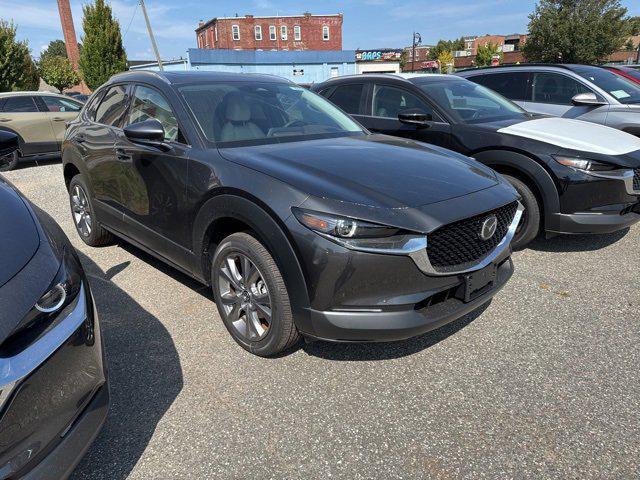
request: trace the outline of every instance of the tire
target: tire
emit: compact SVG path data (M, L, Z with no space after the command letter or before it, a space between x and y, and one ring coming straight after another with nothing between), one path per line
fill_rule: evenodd
M87 245L95 247L111 244L114 240L113 235L102 227L97 221L90 194L83 175L79 174L71 179L69 186L69 198L72 217L75 226L79 236ZM78 218L79 215L84 218L84 225Z
M294 322L286 286L280 271L273 258L264 246L249 232L233 233L224 239L217 248L212 261L211 280L214 296L219 313L227 329L236 342L246 350L256 355L266 357L276 355L291 348L300 341L301 337ZM265 308L268 304L270 315L267 316ZM247 258L255 269L245 263Z
M3 156L0 160L0 172L9 171L15 169L18 164L19 158L19 154L17 150L10 154Z
M511 243L513 250L520 250L524 248L539 235L541 224L541 210L539 202L532 190L523 182L518 178L503 174L502 176L515 188L522 198L521 201L525 209L521 220L515 235Z

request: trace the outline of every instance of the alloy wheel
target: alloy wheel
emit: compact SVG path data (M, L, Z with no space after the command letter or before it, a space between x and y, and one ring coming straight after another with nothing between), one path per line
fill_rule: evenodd
M92 228L92 219L89 205L86 193L80 185L76 184L73 188L71 198L73 218L76 226L81 235L87 237L91 234Z
M271 298L268 288L261 273L252 261L245 255L241 253L230 253L225 257L218 270L218 288L223 310L229 323L234 327L238 334L246 340L254 342L260 340L266 336L272 321Z

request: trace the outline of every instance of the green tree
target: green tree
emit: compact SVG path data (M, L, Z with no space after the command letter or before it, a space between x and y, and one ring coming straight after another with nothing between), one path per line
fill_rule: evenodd
M80 53L79 65L84 79L88 87L93 90L97 88L113 75L126 69L126 54L122 42L122 38L119 23L114 19L111 7L102 0L95 0L95 3L83 6L83 24L84 36L82 40L83 47Z
M16 40L16 27L12 24L0 19L0 91L33 90L37 90L39 82L39 78L37 73L37 69L30 54L27 42Z
M632 17L628 18L629 28L629 34L632 35L640 35L640 16L634 16L636 17Z
M46 49L41 52L40 59L41 61L47 57L67 57L67 54L65 42L62 40L57 39L57 40L50 41Z
M494 55L498 55L500 58L500 63L502 60L502 53L499 49L498 46L492 43L488 43L484 45L479 45L477 49L477 53L474 59L474 65L478 67L483 67L492 65L492 59Z
M533 13L529 15L529 35L522 49L527 61L542 62L583 63L588 64L596 63L620 48L625 42L629 29L629 23L625 16L627 11L618 0L540 0Z
M449 73L449 64L453 69L454 61L454 57L451 51L442 51L437 59L439 63L440 67L440 71L443 73Z
M61 92L65 89L71 87L80 83L80 76L77 74L68 58L61 56L46 56L40 63L40 74L43 80L48 84L56 88Z
M451 52L465 49L464 48L465 43L463 37L456 40L439 40L437 44L429 51L429 58L432 60L437 60L442 52Z
M633 51L635 48L633 41L630 39L629 38L625 44L625 50L629 51Z

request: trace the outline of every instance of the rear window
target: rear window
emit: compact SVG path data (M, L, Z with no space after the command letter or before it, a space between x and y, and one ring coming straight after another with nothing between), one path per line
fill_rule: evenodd
M8 113L22 113L37 112L39 111L32 96L11 96L6 99L3 106L2 111Z
M127 108L127 104L126 87L123 85L116 85L118 86L111 87L104 96L95 114L95 121L105 125L118 126Z
M360 110L360 105L364 84L350 84L346 85L337 86L328 98L333 103L349 114L358 114Z
M509 73L497 73L467 77L472 81L491 89L509 99L522 101L526 100L526 96L528 83L529 73L525 72L513 72Z

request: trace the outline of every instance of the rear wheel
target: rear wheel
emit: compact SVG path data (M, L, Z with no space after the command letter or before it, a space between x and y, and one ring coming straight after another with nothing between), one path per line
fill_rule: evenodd
M254 236L244 232L233 234L224 239L217 248L212 263L212 287L218 310L227 329L237 343L250 352L260 356L272 356L290 348L301 339L294 323L288 293L282 276L273 258L262 244Z
M523 182L518 178L507 175L502 175L516 190L520 194L522 203L525 209L511 244L514 250L519 250L524 248L537 237L541 226L541 209L537 198L531 189Z
M0 157L0 171L8 171L13 170L17 166L19 159L19 154L17 150L11 153Z
M73 177L69 185L69 197L72 216L78 234L85 243L90 246L101 246L109 244L113 241L113 236L98 223L95 216L95 211L93 207L83 175L79 174Z

